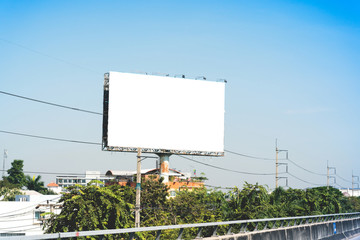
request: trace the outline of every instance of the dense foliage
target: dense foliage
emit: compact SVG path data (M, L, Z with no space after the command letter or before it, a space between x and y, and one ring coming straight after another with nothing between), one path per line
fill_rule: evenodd
M24 185L26 181L25 176L23 172L23 168L24 164L23 165L23 160L15 160L11 163L12 167L6 172L10 175L7 178L8 181L12 184L16 185L20 188Z
M15 195L22 195L21 189L25 186L27 190L34 190L42 194L47 195L52 195L57 194L52 191L45 188L44 183L41 179L40 175L36 177L35 176L31 177L24 174L23 169L24 165L23 160L15 160L11 163L12 167L6 172L10 175L6 177L4 176L2 180L0 180L0 201L15 201Z
M320 187L302 190L298 189L288 189L278 188L270 193L264 185L245 183L242 189L236 188L226 193L218 190L209 190L205 188L190 190L185 189L178 192L175 198L169 198L167 186L160 181L151 179L142 182L141 205L141 226L149 226L194 223L248 219L254 219L325 214L360 211L360 198L346 197L338 190L334 188ZM87 187L81 186L69 187L70 192L62 196L60 201L63 205L62 212L58 215L53 215L46 225L48 233L58 232L121 228L134 227L135 189L130 187L110 186L101 188L90 183ZM167 239L176 238L177 231L164 231L162 236ZM184 239L196 235L196 229L186 229L183 234ZM144 233L138 238L155 239L155 233ZM221 227L218 231L222 231Z
M20 195L22 194L19 189L15 188L4 187L0 187L0 201L14 201L16 195Z
M95 180L87 186L76 185L68 188L70 192L63 195L59 201L63 206L61 213L58 215L52 215L50 219L46 224L47 230L45 231L49 233L56 232L81 231L104 229L127 228L132 226L133 222L133 217L131 213L133 205L124 201L123 192L118 186L104 187L102 188L96 185L103 183Z
M33 190L45 195L55 195L56 193L49 189L45 188L44 183L45 182L41 181L41 177L39 174L36 178L35 176L31 177L28 175L26 175L25 182L24 186L29 190Z

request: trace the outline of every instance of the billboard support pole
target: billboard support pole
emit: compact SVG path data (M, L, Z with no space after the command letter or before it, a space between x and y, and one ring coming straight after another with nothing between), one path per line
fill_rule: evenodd
M159 156L160 160L160 178L163 178L163 183L165 183L169 182L169 158L171 154L170 154L164 153L166 154L156 154Z
M140 227L140 209L141 203L140 205L141 187L141 148L138 148L137 159L137 175L136 192L136 196L135 215L135 227L138 228Z

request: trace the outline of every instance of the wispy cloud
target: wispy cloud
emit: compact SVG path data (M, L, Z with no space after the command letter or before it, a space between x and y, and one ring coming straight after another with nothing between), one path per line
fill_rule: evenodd
M314 114L323 113L334 112L335 110L331 108L323 108L319 107L321 108L315 108L297 109L291 109L286 111L285 113L291 115L301 115Z

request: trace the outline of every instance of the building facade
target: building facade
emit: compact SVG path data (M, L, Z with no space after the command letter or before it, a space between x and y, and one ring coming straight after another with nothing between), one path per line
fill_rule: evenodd
M103 183L99 185L101 186L105 186L105 183L110 180L114 178L112 177L106 176L102 176L99 171L86 171L84 175L76 176L75 175L69 176L57 176L56 179L56 184L63 190L67 187L73 186L77 184L79 185L86 186L90 181L95 180L101 181Z

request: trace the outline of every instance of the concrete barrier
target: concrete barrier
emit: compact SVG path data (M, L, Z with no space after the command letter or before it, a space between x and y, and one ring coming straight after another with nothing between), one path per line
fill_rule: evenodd
M360 233L360 217L355 219L349 219L332 221L319 223L315 223L298 226L284 227L286 228L271 229L242 233L233 234L229 235L208 237L209 238L202 238L205 240L279 240L283 239L306 240L336 240L345 239L350 236Z

